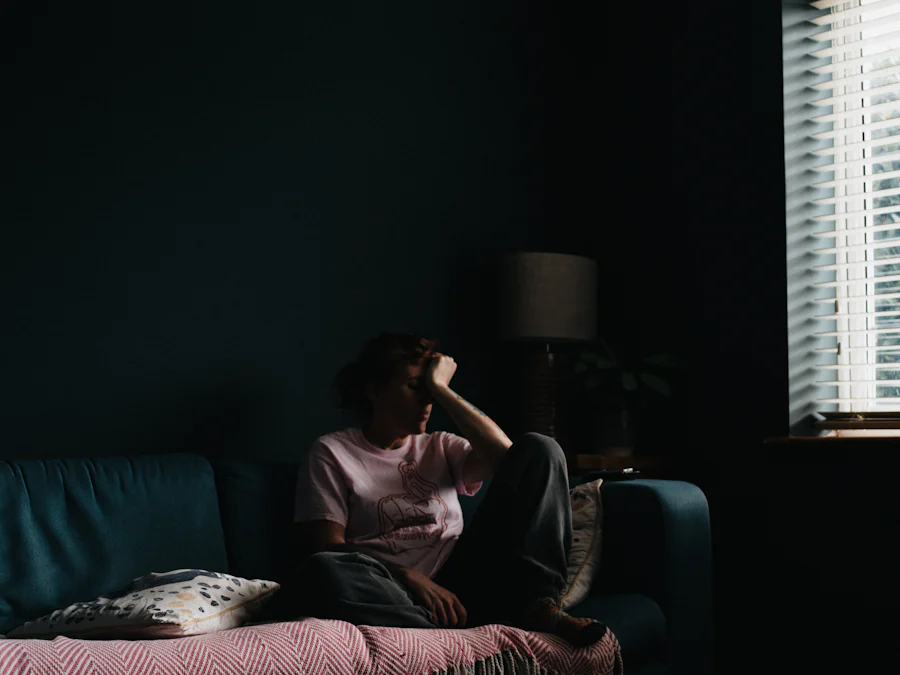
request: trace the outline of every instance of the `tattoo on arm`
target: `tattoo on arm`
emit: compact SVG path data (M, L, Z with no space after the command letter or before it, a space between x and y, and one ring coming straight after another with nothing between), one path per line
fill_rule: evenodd
M482 411L473 404L467 401L462 397L458 394L456 394L456 398L464 403L468 405L481 415L491 421L489 417Z

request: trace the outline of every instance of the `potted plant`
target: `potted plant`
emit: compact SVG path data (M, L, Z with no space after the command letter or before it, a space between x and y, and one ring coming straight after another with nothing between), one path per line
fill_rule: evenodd
M587 402L587 415L591 421L593 436L590 441L600 453L614 455L630 455L633 451L637 421L640 411L660 398L671 398L672 386L664 376L670 370L687 368L686 361L670 353L655 353L637 358L620 358L601 340L605 355L591 349L580 352L575 360L572 374L577 395Z

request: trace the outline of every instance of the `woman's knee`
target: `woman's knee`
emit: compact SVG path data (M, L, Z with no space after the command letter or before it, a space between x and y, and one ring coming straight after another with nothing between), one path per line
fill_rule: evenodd
M390 575L382 563L364 554L356 552L335 552L328 551L313 554L306 559L299 570L300 585L307 593L306 606L310 615L325 618L339 619L359 623L368 623L363 605L380 606L414 605L412 601L403 588ZM355 614L360 610L364 614ZM374 625L390 625L375 623Z
M376 573L390 580L390 573L380 562L360 552L342 551L324 551L309 555L299 568L298 572L305 584L315 584L322 588L326 588L331 590L345 586L348 577L358 576L363 570L369 574Z
M360 594L367 596L372 591L371 584L359 584L365 573L375 572L371 568L381 566L362 553L325 551L312 554L303 562L298 571L298 586L304 589L308 596L308 602L315 615L325 618L334 618L329 612L334 613L336 606L345 601L357 601L361 599Z
M340 578L343 558L346 554L340 552L324 551L311 554L303 561L298 570L298 575L304 585L332 589L338 584Z
M535 432L528 432L521 435L514 443L511 449L515 448L517 452L526 454L537 460L546 462L549 464L558 464L564 467L566 466L566 459L565 452L557 441L553 438L541 433Z

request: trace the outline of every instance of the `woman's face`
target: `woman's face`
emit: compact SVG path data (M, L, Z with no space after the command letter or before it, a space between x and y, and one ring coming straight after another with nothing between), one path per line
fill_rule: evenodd
M433 405L433 399L425 383L425 367L421 363L403 366L394 378L380 388L373 385L370 389L370 398L373 404L373 422L383 429L390 429L399 436L424 433Z

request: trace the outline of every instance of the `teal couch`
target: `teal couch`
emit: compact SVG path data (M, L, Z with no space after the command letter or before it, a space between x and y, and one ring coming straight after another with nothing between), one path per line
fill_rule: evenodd
M265 618L290 619L303 614L303 599L290 581L298 562L308 551L291 522L298 465L231 459L208 459L197 454L167 454L81 459L0 461L0 633L72 602L88 600L147 572L186 568L204 568L240 576L276 580L283 585L267 608ZM604 528L601 572L589 597L571 612L607 622L622 645L624 665L629 675L712 673L712 620L709 517L706 499L697 486L678 481L632 480L603 484ZM461 499L467 522L476 511L484 490L476 497Z

